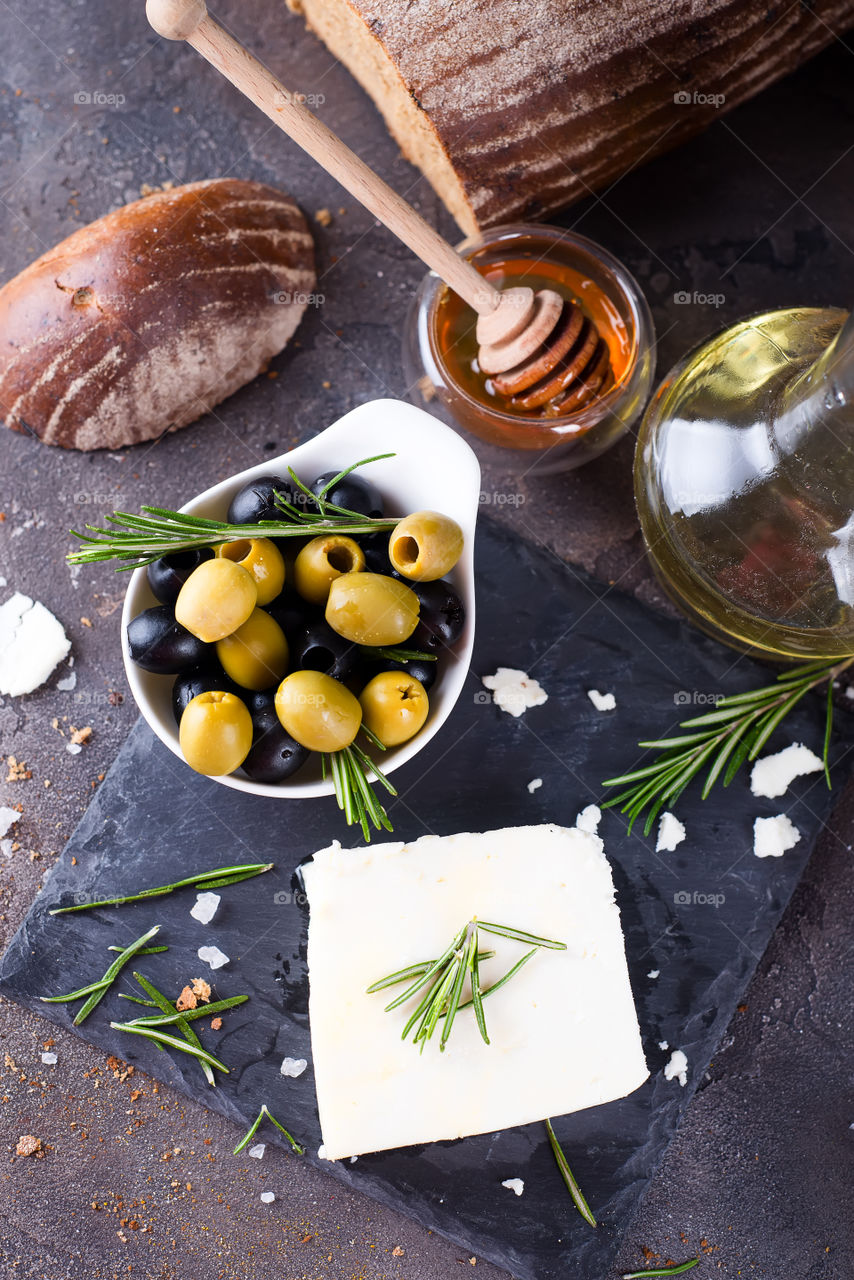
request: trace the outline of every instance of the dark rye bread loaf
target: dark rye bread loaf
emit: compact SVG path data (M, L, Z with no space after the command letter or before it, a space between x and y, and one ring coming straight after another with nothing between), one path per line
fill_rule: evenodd
M299 323L315 281L312 238L300 210L290 197L272 187L252 182L221 178L158 192L120 208L74 233L0 289L0 412L10 428L35 435L46 443L77 449L116 448L155 438L167 429L186 426L258 374L285 345Z
M636 164L678 143L818 51L854 21L854 0L805 0L801 3L751 0L288 0L374 99L405 156L420 167L466 234L496 223L542 217L604 185Z

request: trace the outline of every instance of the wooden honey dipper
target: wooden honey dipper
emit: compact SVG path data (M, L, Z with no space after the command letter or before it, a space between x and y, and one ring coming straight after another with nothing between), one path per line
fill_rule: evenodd
M543 408L549 417L577 412L600 394L610 376L610 355L594 324L575 303L565 301L557 291L519 286L500 291L489 283L405 201L302 104L268 69L209 15L204 0L146 0L147 18L156 32L167 39L186 41L327 171L428 266L477 313L478 365L500 395L508 398L511 407L522 411Z

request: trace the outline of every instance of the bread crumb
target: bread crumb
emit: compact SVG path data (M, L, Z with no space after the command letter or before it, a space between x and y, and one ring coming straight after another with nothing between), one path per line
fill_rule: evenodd
M198 1003L197 997L189 986L184 986L175 1003L176 1009L181 1012L188 1010L195 1009Z
M23 1157L27 1157L35 1155L39 1157L44 1155L41 1139L31 1134L27 1134L19 1137L16 1148L16 1155Z
M222 1018L218 1016L211 1020L211 1024L210 1025L212 1030L217 1030L221 1029L222 1025Z
M24 761L18 761L15 756L9 755L6 759L8 770L6 778L6 782L20 781L27 780L32 778L32 772Z
M87 627L91 629L93 626L93 624L89 618L81 615L80 621L82 625Z
M192 990L196 997L204 1003L210 1002L211 988L209 983L201 977L191 978L191 984Z
M91 726L86 726L80 729L76 729L73 725L70 728L70 740L73 745L81 745L87 743L91 738L93 731Z
M325 207L316 211L315 215L315 221L320 225L324 227L330 226L333 220L332 215L329 209Z

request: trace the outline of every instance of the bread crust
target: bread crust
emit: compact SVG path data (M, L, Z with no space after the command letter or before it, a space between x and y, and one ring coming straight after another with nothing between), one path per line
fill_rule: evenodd
M676 145L817 52L854 20L854 0L822 0L770 9L756 0L547 0L288 0L374 99L405 156L423 171L466 235L495 224L541 218L602 187L637 164Z
M194 183L148 195L76 231L0 289L0 410L8 426L60 447L81 449L116 448L148 440L192 422L262 371L295 331L315 283L313 241L303 215L291 197L267 185L228 178Z

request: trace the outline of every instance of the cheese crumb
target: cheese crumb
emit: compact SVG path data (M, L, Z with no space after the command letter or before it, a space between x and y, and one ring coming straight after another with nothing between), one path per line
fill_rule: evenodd
M659 1041L658 1046L660 1050L665 1051L669 1048L668 1040L664 1040L660 1042Z
M0 806L0 837L6 836L10 829L20 818L21 814L16 810L6 806Z
M786 815L781 814L770 818L756 818L754 825L754 854L758 857L779 857L798 843L802 835Z
M598 834L598 827L602 817L601 810L598 805L592 804L587 806L577 815L576 822L576 828L592 835Z
M673 852L676 848L686 837L686 830L683 823L668 811L663 814L660 820L656 846L656 852L666 851Z
M264 1143L259 1143L250 1148L248 1152L249 1157L260 1160L264 1157L266 1146Z
M653 980L657 979L660 975L660 970L656 969L648 972L647 975L648 978Z
M822 771L824 767L822 760L803 744L794 743L773 755L767 756L757 761L753 766L751 774L751 791L754 796L768 798L778 798L784 794L795 778L809 774Z
M680 1086L684 1087L687 1083L688 1061L684 1052L680 1049L676 1049L672 1051L670 1059L664 1068L665 1079L669 1081L674 1079L678 1079Z
M52 1065L56 1064L58 1060L56 1052L44 1052L40 1054L41 1060L45 1065Z
M531 780L527 785L528 794L532 794L537 790L542 787L543 783L542 778L538 777Z
M265 1191L260 1194L260 1199L262 1203L268 1204L274 1202L276 1197L274 1193L270 1191Z
M220 895L207 891L197 894L195 905L190 910L190 916L205 926L209 924L215 916L221 900Z
M202 946L197 950L197 955L200 960L209 964L210 968L214 970L218 969L229 963L230 958L216 946Z
M493 701L501 709L516 718L529 708L543 704L547 701L548 695L538 682L522 670L503 667L499 667L494 675L482 677L482 684L493 693Z
M522 1195L524 1190L524 1182L521 1178L515 1177L502 1181L502 1187L506 1188L513 1191L517 1197Z
M296 1059L289 1057L285 1057L281 1065L280 1073L287 1077L295 1078L301 1075L306 1069L308 1065L306 1059Z
M17 592L0 607L0 695L19 696L32 692L46 682L56 667L68 655L71 645L60 622L40 603L21 593Z
M604 694L595 689L587 690L587 695L594 706L598 711L603 712L614 710L617 706L615 695L609 692Z

